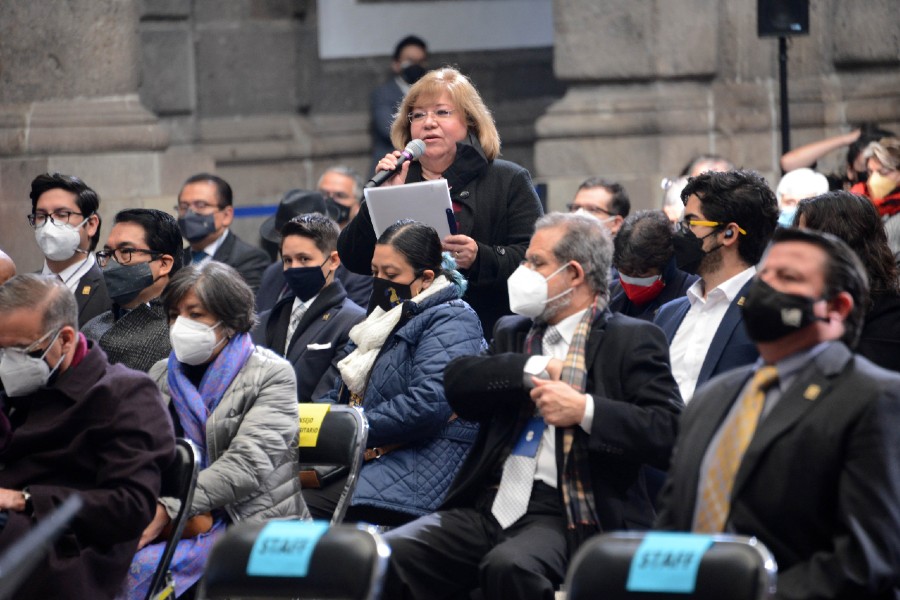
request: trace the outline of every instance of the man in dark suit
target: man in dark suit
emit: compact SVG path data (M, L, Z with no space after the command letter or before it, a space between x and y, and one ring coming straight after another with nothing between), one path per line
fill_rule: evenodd
M778 208L774 194L761 176L755 172L738 170L725 172L707 172L690 179L680 195L685 202L685 212L674 240L677 266L684 271L698 274L701 279L688 288L686 296L662 306L653 320L666 334L669 341L673 373L685 402L689 402L696 387L718 373L753 362L758 355L742 324L740 309L757 263L777 224Z
M850 353L862 327L868 293L864 268L848 246L833 236L807 230L779 229L743 304L745 326L757 345L762 360L713 379L699 389L683 417L670 472L660 502L659 528L713 533L722 531L757 537L773 552L778 566L777 599L833 599L895 598L900 584L900 447L896 440L900 424L900 376Z
M183 236L191 244L184 251L184 264L198 264L211 260L217 260L235 268L255 292L259 287L263 271L269 263L269 258L263 250L246 243L228 229L234 218L233 197L231 186L217 175L201 173L188 178L180 191L176 208L179 216L178 222Z
M271 348L291 362L296 372L298 401L311 402L330 391L338 374L336 363L345 356L350 329L365 318L365 311L349 299L342 285L334 276L340 262L336 247L339 230L334 221L319 213L302 214L287 222L281 229L281 251L285 278L291 290L290 294L278 302L271 311L263 312L253 334L255 343Z
M93 254L99 240L101 222L99 214L99 195L77 177L55 173L47 173L37 176L31 183L32 214L27 218L35 231L35 238L46 259L41 274L56 275L74 293L79 313L79 325L110 309L111 301L108 296L104 279Z
M526 263L509 278L510 304L520 316L503 317L496 325L492 347L485 356L455 359L445 370L445 386L449 402L459 417L480 422L479 436L440 510L386 534L393 551L386 592L390 598L448 598L480 585L485 598L550 599L563 579L570 554L585 537L602 530L646 529L655 517L644 478L645 464L666 469L682 404L669 368L667 346L661 332L651 324L609 312L605 304L611 253L610 237L601 221L587 215L554 213L539 219L526 254Z

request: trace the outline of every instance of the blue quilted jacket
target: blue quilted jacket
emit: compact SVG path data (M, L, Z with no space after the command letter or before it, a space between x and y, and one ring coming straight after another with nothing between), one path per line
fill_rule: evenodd
M362 404L370 427L367 446L374 447L403 443L402 447L363 465L352 504L372 506L417 515L432 513L441 502L477 435L477 424L456 418L451 421L452 410L447 402L443 386L443 368L455 357L479 354L485 346L479 318L469 305L459 299L455 286L451 286L420 304L405 302L401 326L388 337L372 370ZM321 399L326 402L346 401L337 388Z

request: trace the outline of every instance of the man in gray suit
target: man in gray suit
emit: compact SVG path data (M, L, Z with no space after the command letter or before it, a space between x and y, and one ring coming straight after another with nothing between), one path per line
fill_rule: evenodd
M773 553L779 565L777 598L893 599L900 580L900 450L895 438L900 427L900 376L851 353L861 329L868 293L865 271L853 251L831 235L796 229L778 229L742 306L744 323L761 356L758 362L720 375L699 388L683 416L668 479L661 496L658 528L709 533L726 532L758 537Z

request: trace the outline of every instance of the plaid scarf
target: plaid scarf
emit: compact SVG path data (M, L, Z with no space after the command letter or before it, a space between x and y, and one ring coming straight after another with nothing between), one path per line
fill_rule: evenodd
M562 429L563 472L561 476L563 499L566 512L568 529L575 537L575 545L590 535L602 531L595 510L594 494L591 488L590 467L588 448L588 434L577 425ZM562 369L561 380L580 392L585 393L587 378L587 370L585 352L592 325L597 318L602 315L607 302L598 296L591 308L585 312L576 328ZM539 352L540 345L548 324L535 322L526 340L525 351L529 353Z

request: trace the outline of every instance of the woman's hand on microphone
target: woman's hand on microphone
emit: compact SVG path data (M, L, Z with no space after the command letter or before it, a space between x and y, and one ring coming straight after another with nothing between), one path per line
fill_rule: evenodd
M396 168L398 160L401 156L401 152L396 150L391 153L386 154L377 164L376 169L376 173L382 171L392 171ZM389 186L400 185L405 183L409 169L410 161L406 161L401 167L400 171L394 176L387 180L381 187Z

